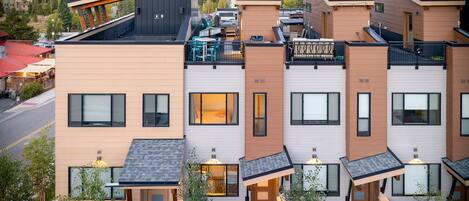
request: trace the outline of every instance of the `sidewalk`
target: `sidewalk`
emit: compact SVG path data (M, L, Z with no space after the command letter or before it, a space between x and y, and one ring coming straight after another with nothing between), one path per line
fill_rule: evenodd
M37 96L23 102L3 112L0 112L0 123L20 113L34 108L39 107L52 101L55 100L55 89L51 89Z

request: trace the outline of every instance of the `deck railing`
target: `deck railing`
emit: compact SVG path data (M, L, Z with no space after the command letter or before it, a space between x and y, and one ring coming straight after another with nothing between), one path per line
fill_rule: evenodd
M343 64L345 59L344 54L344 41L321 41L295 41L287 43L286 56L286 61L291 63L304 64L310 64L314 65L321 64L327 64L331 65L336 64Z
M212 41L208 42L192 40L185 43L185 63L190 65L191 64L243 64L244 60L242 53L242 48L243 44L238 41Z
M417 41L408 43L400 41L390 41L388 51L388 64L391 65L446 65L445 56L445 42L427 42Z

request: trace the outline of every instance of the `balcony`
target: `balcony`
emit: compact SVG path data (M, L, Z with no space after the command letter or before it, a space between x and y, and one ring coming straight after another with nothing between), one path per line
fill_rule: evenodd
M244 60L242 52L241 52L243 44L238 41L221 41L216 39L208 38L196 38L196 39L189 41L185 44L185 65L215 65L219 64L232 65L240 65L244 64Z
M344 41L336 41L325 39L306 39L308 40L295 41L287 43L286 58L286 63L292 65L343 65L345 60L344 53Z
M388 53L388 64L391 65L440 65L444 66L446 64L445 53L445 42L428 42L416 41L409 43L404 42L400 41L388 41L389 46Z

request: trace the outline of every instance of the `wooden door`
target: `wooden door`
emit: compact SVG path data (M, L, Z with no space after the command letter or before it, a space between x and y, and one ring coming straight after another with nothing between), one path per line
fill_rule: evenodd
M375 181L377 182L374 182L357 186L354 186L352 190L352 201L376 201L378 200L379 192L379 181Z
M276 201L276 199L278 191L278 179L272 179L267 181L258 183L251 186L250 185L251 195L252 201Z
M403 31L403 36L404 48L413 49L413 43L414 39L413 32L413 17L412 13L405 12L404 14Z
M329 37L327 35L327 21L328 21L327 17L327 13L325 12L321 12L321 38L325 38Z

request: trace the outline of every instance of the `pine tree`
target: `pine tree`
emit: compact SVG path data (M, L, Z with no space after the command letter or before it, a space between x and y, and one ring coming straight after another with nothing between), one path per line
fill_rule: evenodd
M58 10L59 18L61 19L63 28L62 31L70 31L70 30L72 27L72 15L67 5L67 2L64 0L60 0L60 2Z
M26 15L22 14L14 9L12 9L8 14L5 19L4 21L0 22L0 29L3 30L9 34L10 39L21 40L31 40L35 41L39 38L39 34L35 31L33 27L28 25L29 19Z

